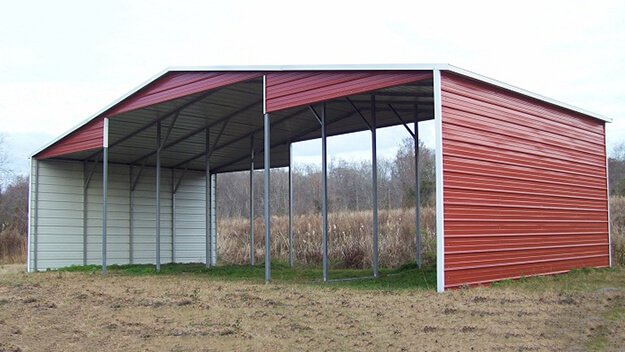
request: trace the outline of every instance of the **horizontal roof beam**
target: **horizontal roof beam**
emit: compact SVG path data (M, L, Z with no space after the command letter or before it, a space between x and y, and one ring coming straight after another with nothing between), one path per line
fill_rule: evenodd
M209 91L190 101L186 103L179 107L177 107L164 114L125 136L115 141L108 146L111 148L122 143L127 140L153 126L172 115L180 112L186 108L208 97L217 91Z
M166 150L175 145L184 141L191 137L200 133L206 129L211 127L224 121L228 121L228 120L249 110L262 103L262 101L256 101L241 108L213 122L191 131L175 140L163 146L162 150ZM152 151L146 154L145 154L131 162L130 164L135 164L139 162L156 154L156 151Z
M272 148L285 144L302 137L319 129L319 127L315 127L301 133L297 134L297 135L273 144L269 147ZM221 165L214 169L216 173L225 167L235 164L249 157L250 156L246 155L240 157L233 161L227 164ZM354 112L349 112L351 113L345 114L333 121L326 123L326 126L330 125L343 120L354 115ZM262 153L265 149L261 149L258 153Z
M217 146L210 152L211 154L228 146L245 139L252 137L254 134L263 130L263 126L255 129L241 137L235 138L221 145ZM306 111L308 108L302 108L293 113L288 115L280 120L272 123L270 127L274 127L291 119ZM176 168L186 164L196 159L205 155L206 154L205 150L173 166Z

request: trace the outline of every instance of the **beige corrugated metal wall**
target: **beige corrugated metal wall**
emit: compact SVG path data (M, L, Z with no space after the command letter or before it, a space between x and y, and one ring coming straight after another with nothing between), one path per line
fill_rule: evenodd
M52 160L32 161L30 210L29 265L30 271L52 269L73 265L83 265L83 185L84 179L83 164L79 162ZM203 172L187 172L184 177L176 194L176 262L205 262L205 177ZM129 167L121 165L109 165L107 240L107 264L126 264L130 262L130 186ZM145 168L134 192L132 219L133 228L132 255L134 263L155 263L155 168ZM102 214L102 172L100 163L96 168L87 191L87 264L101 264ZM161 169L161 263L172 262L172 204L171 173L169 169ZM216 232L214 230L212 262L216 263ZM216 215L213 211L212 227L216 229ZM213 174L212 191L215 195L215 178ZM35 176L39 163L39 177ZM215 210L215 196L211 207ZM88 174L93 164L87 166Z

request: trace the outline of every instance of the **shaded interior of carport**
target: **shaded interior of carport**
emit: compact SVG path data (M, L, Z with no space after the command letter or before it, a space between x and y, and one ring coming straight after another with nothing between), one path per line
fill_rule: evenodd
M132 208L132 192L146 168L156 168L156 209L160 209L161 174L172 172L172 194L174 205L177 188L187 172L200 171L206 173L206 224L211 222L211 182L216 182L215 174L264 168L265 270L266 282L271 279L270 253L271 229L271 208L268 197L270 184L269 168L288 167L291 176L292 143L318 138L322 140L322 203L323 281L329 280L327 250L328 226L326 137L360 131L370 131L372 140L373 228L373 276L378 277L378 245L376 128L402 124L413 138L418 139L418 122L434 118L433 74L431 70L393 71L317 71L308 70L287 72L247 71L169 71L99 114L92 120L36 155L35 159L57 159L81 161L85 164L87 188L98 164L102 166L103 203L102 208L102 270L106 273L107 257L107 209L106 202L108 165L130 165L131 212ZM206 265L214 265L211 256L215 228L206 225ZM156 211L156 268L160 270L161 258L160 222L161 211ZM250 205L250 262L254 264L254 213ZM294 262L293 246L292 207L289 208L290 264ZM420 234L417 230L415 254L417 265L421 265ZM292 179L289 176L289 204L293 204ZM417 214L415 220L419 229L419 200L417 196ZM87 239L85 230L85 261L87 254ZM250 186L250 202L255 198ZM418 188L418 172L414 179ZM130 237L132 253L132 223ZM414 158L418 161L418 149Z

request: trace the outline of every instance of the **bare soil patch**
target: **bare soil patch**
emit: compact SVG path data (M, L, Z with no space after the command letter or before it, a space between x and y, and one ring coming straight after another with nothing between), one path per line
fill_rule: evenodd
M59 272L25 274L16 268L4 266L0 271L0 351L75 351L96 350L135 351L292 350L317 351L321 350L456 351L539 351L599 349L616 350L625 344L625 293L622 286L598 290L572 292L526 289L520 285L452 291L442 294L420 290L386 291L367 291L344 288L283 284L266 285L241 281L221 281L198 275L154 276L130 276Z

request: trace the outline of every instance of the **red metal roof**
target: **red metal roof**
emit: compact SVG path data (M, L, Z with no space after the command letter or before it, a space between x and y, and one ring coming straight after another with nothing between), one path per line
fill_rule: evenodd
M604 137L604 122L451 73L442 73L442 107L443 143L445 288L538 274L556 273L582 267L604 267L609 265L608 218Z
M253 72L168 72L123 100L98 115L86 124L78 128L35 155L35 159L44 159L87 150L102 148L103 144L103 122L105 117L110 117L134 110L217 88L260 77L263 73Z
M45 149L34 157L38 159L43 159L55 157L80 151L93 150L102 148L103 144L104 120L103 118L97 118L79 128L53 145Z
M164 75L155 82L142 89L138 92L106 112L107 116L111 116L172 100L178 98L245 81L260 77L263 73L253 72L169 72Z
M351 95L358 94L427 79L432 77L431 71L424 72L414 71L300 71L296 72L272 72L266 74L266 112L272 112L298 106L306 105Z

